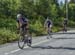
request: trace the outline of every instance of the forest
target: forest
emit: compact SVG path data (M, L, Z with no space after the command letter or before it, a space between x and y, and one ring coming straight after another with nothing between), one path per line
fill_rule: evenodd
M44 25L44 23L47 17L53 21L53 26L52 30L53 32L57 32L62 29L62 23L64 19L65 17L66 19L66 0L64 3L62 2L59 3L59 0L0 0L0 44L1 44L14 41L18 39L18 34L16 34L17 30L16 26L17 24L16 19L17 19L16 17L18 13L21 13L22 14L29 19L30 25L29 24L30 28L30 32L32 33L32 36L36 36L48 34L45 32ZM72 1L69 1L67 7L68 5L68 27L70 28L74 28L75 26L75 2L74 0L70 0Z

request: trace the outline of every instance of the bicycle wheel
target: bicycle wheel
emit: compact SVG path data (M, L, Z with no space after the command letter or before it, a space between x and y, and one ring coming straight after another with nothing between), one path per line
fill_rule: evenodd
M19 36L18 45L19 48L22 49L23 49L25 44L24 37L23 36Z
M48 30L48 35L47 39L53 38L52 37L51 33L53 32Z
M32 37L28 37L27 46L31 47L32 41Z
M67 28L63 28L63 32L67 32Z

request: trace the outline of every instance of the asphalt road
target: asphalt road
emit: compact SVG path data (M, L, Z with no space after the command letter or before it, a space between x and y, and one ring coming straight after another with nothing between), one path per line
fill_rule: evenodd
M72 34L63 34L59 35L61 34L53 35L51 36L54 37L49 39L45 38L48 36L44 36L38 37L33 38L33 42L32 47L24 46L26 47L22 50L18 48L18 46L17 42L13 43L8 43L0 46L0 55L75 55L75 33L74 35L75 30L70 30L72 31L68 31L68 33L74 33ZM61 31L61 33L62 33L62 32Z

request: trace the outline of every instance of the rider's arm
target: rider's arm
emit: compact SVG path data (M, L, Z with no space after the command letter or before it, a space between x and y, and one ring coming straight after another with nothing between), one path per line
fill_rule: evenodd
M46 22L45 20L44 27L45 29L46 27Z
M51 21L51 25L53 25L52 19Z
M19 28L23 25L20 23L20 20L18 20L17 23L17 29L21 29Z
M19 20L17 18L16 22L17 20L17 30L19 27Z
M27 22L27 28L29 28L29 19Z

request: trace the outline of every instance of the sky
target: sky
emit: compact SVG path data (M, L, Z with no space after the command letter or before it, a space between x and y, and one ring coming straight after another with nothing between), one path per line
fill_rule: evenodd
M65 0L59 0L59 3L62 1L64 4ZM67 0L69 1L71 0Z

